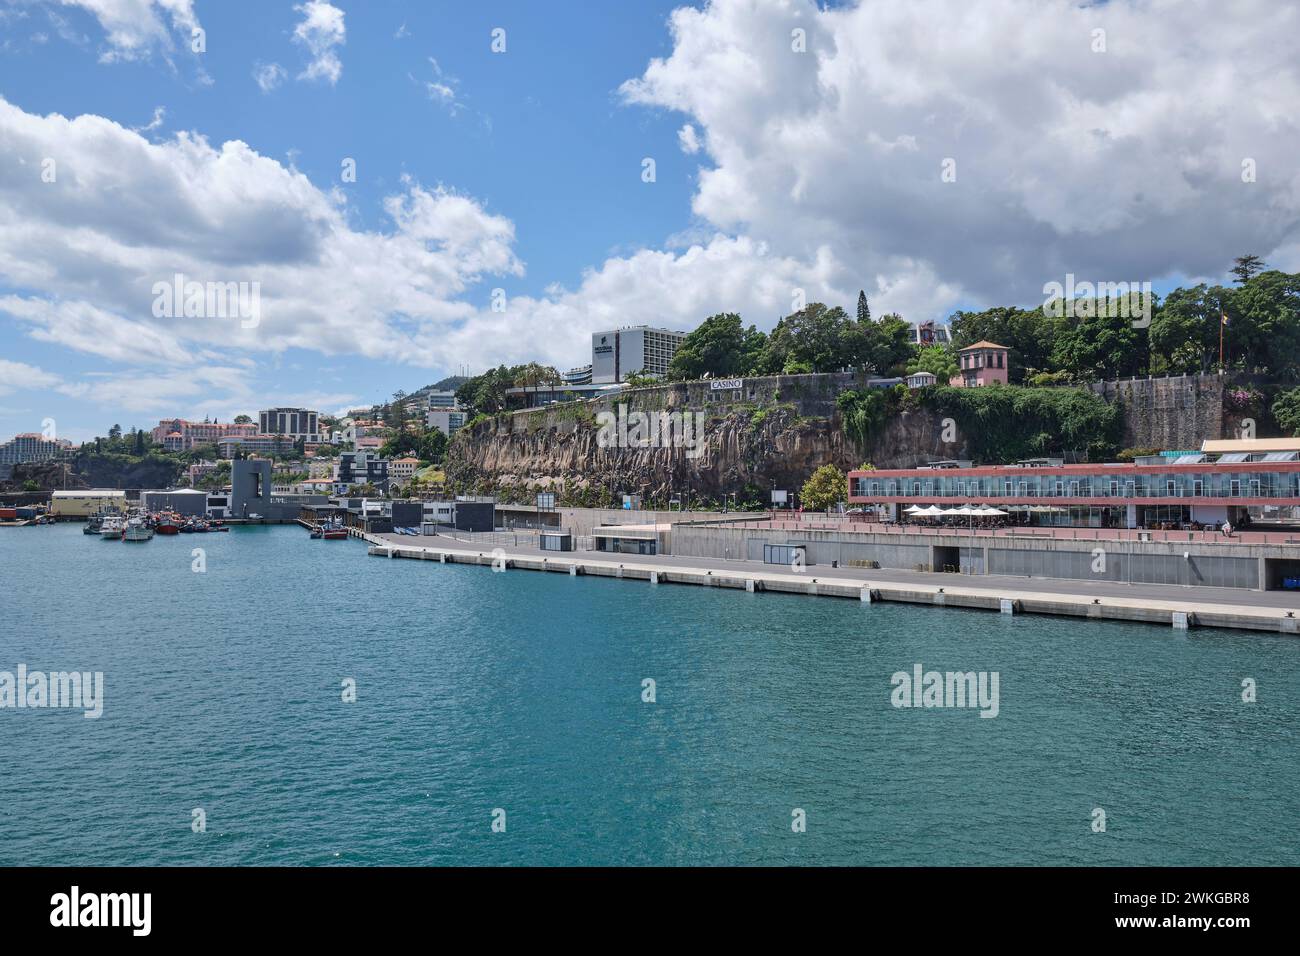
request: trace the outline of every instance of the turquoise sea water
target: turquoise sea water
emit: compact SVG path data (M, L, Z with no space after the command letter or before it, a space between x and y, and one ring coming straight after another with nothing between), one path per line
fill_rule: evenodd
M5 603L0 669L104 671L105 713L96 721L69 710L0 709L0 864L1300 864L1293 823L1300 817L1300 640L1245 632L1192 631L683 587L371 558L361 543L310 541L300 528L270 526L125 544L83 536L77 524L0 530L0 575ZM984 720L972 710L893 708L891 674L923 667L1000 673L1000 715ZM1258 703L1241 702L1241 681L1258 681ZM193 547L206 549L206 573L191 571ZM1106 811L1107 832L1091 832L1094 807ZM807 832L791 832L793 809L806 811ZM206 811L207 832L192 832L192 809ZM506 810L506 832L492 832L493 808ZM344 679L356 680L357 702L341 701ZM641 701L644 678L656 681L656 703Z

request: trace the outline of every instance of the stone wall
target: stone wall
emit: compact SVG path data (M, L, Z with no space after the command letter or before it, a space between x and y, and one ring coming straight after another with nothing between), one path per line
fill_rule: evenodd
M1225 433L1224 394L1225 378L1216 374L1157 378L1132 379L1095 383L1090 389L1109 403L1117 403L1122 407L1124 422L1123 446L1130 448L1156 448L1172 450L1197 450L1204 440L1228 437Z

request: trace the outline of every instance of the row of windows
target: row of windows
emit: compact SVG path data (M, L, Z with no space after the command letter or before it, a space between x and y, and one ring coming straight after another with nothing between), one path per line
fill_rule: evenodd
M854 478L851 483L851 496L863 498L882 497L949 497L979 499L1010 497L1154 498L1158 497L1219 498L1237 497L1288 498L1300 497L1300 474L1293 472L1251 472L1230 474L1195 473L1174 475L1160 473L1120 478L1105 476L1062 477L1058 476L898 479Z

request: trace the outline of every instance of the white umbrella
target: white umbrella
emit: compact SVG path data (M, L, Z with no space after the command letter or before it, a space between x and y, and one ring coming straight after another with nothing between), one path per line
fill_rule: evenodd
M946 513L945 511L934 505L932 505L917 513L917 514L928 516L940 516Z
M905 509L904 510L905 512L911 514L917 514L921 513L926 510L917 505L912 505Z
M982 506L973 510L972 513L977 516L1004 516L1008 513L994 507Z
M973 515L977 515L981 513L978 509L974 508L969 505L964 505L959 508L948 512L948 514L966 516Z

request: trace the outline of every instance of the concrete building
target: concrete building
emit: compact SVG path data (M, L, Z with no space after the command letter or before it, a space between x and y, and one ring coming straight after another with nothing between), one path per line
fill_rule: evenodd
M265 435L282 435L297 439L301 438L315 440L319 437L318 411L301 408L273 408L259 412L259 433Z
M454 390L436 390L428 393L428 408L432 409L437 408L459 408L460 406Z
M241 452L247 455L269 455L284 454L295 450L296 439L286 435L264 434L255 434L239 437L229 437L218 440L217 445L219 452L223 458L233 458L236 454Z
M928 347L934 345L950 345L952 341L951 327L946 323L931 321L924 321L911 324L911 339L913 344L922 347Z
M39 433L20 433L10 440L0 444L0 465L8 465L53 460L70 451L72 447L70 442L64 439L49 439Z
M426 423L429 428L435 428L449 437L466 423L467 417L465 412L457 408L430 408L426 416Z
M346 493L346 489L354 485L372 484L383 493L387 493L390 478L388 470L390 461L366 451L344 452L339 456L337 472L334 478L336 486L343 489L342 493Z
M562 374L561 378L563 385L588 385L592 384L593 365L589 364L568 371Z
M208 494L204 491L192 489L174 489L163 491L143 491L141 495L141 507L149 511L169 511L184 516L206 516L208 509Z
M272 491L272 462L266 459L255 458L231 461L231 473L232 481L230 498L227 508L229 515L236 518L245 518L255 514L265 517L269 514Z
M57 517L86 517L104 510L126 510L127 506L126 491L111 489L83 489L83 490L52 491L49 513Z
M225 438L251 436L257 434L258 429L256 425L251 423L243 424L212 422L194 422L178 418L161 420L151 431L151 437L154 443L160 445L167 451L184 451L205 445L214 444Z
M918 389L928 387L937 384L937 378L933 373L921 371L907 375L906 382L909 389Z
M688 333L644 326L637 326L618 330L592 334L592 371L591 382L596 385L623 382L628 375L635 372L665 378L674 354Z
M1008 380L1008 348L988 341L980 341L958 351L960 372L950 379L949 384L956 387L977 387L997 383L1006 384Z
M390 480L404 484L408 483L420 468L420 460L412 457L405 457L390 460L388 470Z
M496 529L495 501L475 501L458 499L453 501L426 501L422 503L422 531L426 534L434 534L439 527L469 532L490 532Z

